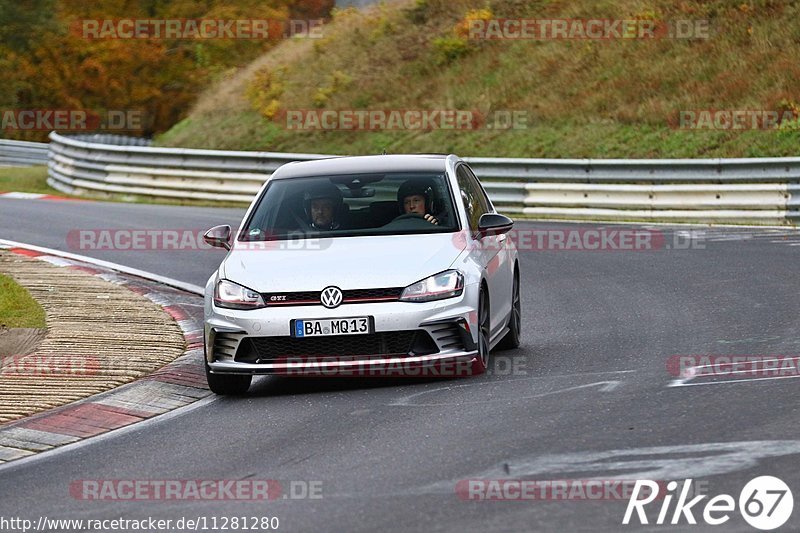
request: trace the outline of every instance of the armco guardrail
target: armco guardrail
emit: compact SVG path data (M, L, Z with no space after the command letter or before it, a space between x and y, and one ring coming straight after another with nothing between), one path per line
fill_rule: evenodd
M44 165L48 164L48 143L43 143L0 139L0 167L14 167Z
M664 160L578 160L467 158L500 211L544 218L665 221L790 224L800 214L795 196L800 190L800 158ZM249 202L272 172L287 162L331 157L326 155L259 152L246 152L125 146L96 143L51 133L48 183L59 190L70 193L117 193L170 198L233 202Z
M151 146L152 142L150 139L139 137L111 134L89 133L70 135L69 138L75 140L83 141L91 143L108 144L122 146L143 146L147 147Z
M322 155L257 152L234 152L228 151L124 146L94 143L51 133L49 172L48 183L59 191L77 194L85 192L127 194L169 198L232 202L249 202L272 172L287 162L330 157Z

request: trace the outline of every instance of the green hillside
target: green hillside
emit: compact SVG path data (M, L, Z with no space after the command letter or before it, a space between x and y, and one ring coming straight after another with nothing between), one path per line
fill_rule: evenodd
M207 88L189 115L157 140L165 146L351 154L391 152L453 152L470 156L546 157L744 157L797 155L800 149L797 114L800 102L800 7L792 1L609 0L593 2L506 0L418 0L393 2L362 12L351 10L337 11L321 39L297 39L282 43L239 72ZM661 21L708 20L709 38L688 39L524 40L469 40L470 19L628 19ZM479 116L502 116L503 112L523 113L527 122L515 129L438 130L408 129L357 131L347 130L287 129L286 110L476 110ZM769 129L686 130L679 127L680 110L772 110L784 118L778 127Z

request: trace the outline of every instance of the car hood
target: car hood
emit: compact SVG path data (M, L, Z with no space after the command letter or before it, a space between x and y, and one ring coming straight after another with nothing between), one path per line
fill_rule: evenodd
M220 272L225 278L259 292L318 291L332 285L343 289L404 287L450 267L465 247L455 233L444 234L343 237L310 241L275 241L264 243L238 243L223 262Z

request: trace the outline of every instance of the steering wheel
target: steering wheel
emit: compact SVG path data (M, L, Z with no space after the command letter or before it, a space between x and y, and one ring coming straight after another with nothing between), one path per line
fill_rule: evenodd
M429 222L423 217L425 216L417 213L404 213L406 214L402 214L392 220L399 221L397 220L417 219L424 220L422 221Z
M440 226L447 226L447 213L442 213L438 215L428 215L430 214L423 215L416 213L406 213L397 217L392 221L402 220L419 219L424 221L429 224ZM425 218L426 216L430 216L437 222L434 224Z
M429 225L438 226L442 223L440 221L436 216L428 214L409 213L405 213L395 218L393 221L414 220L419 220Z

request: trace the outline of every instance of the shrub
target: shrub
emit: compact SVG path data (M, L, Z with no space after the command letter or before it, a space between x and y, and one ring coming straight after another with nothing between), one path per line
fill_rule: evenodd
M282 95L284 90L284 84L281 78L285 72L285 68L280 68L275 71L267 69L263 69L257 72L249 83L246 88L246 96L255 110L267 119L271 119L275 116L279 109L280 105L279 99Z

